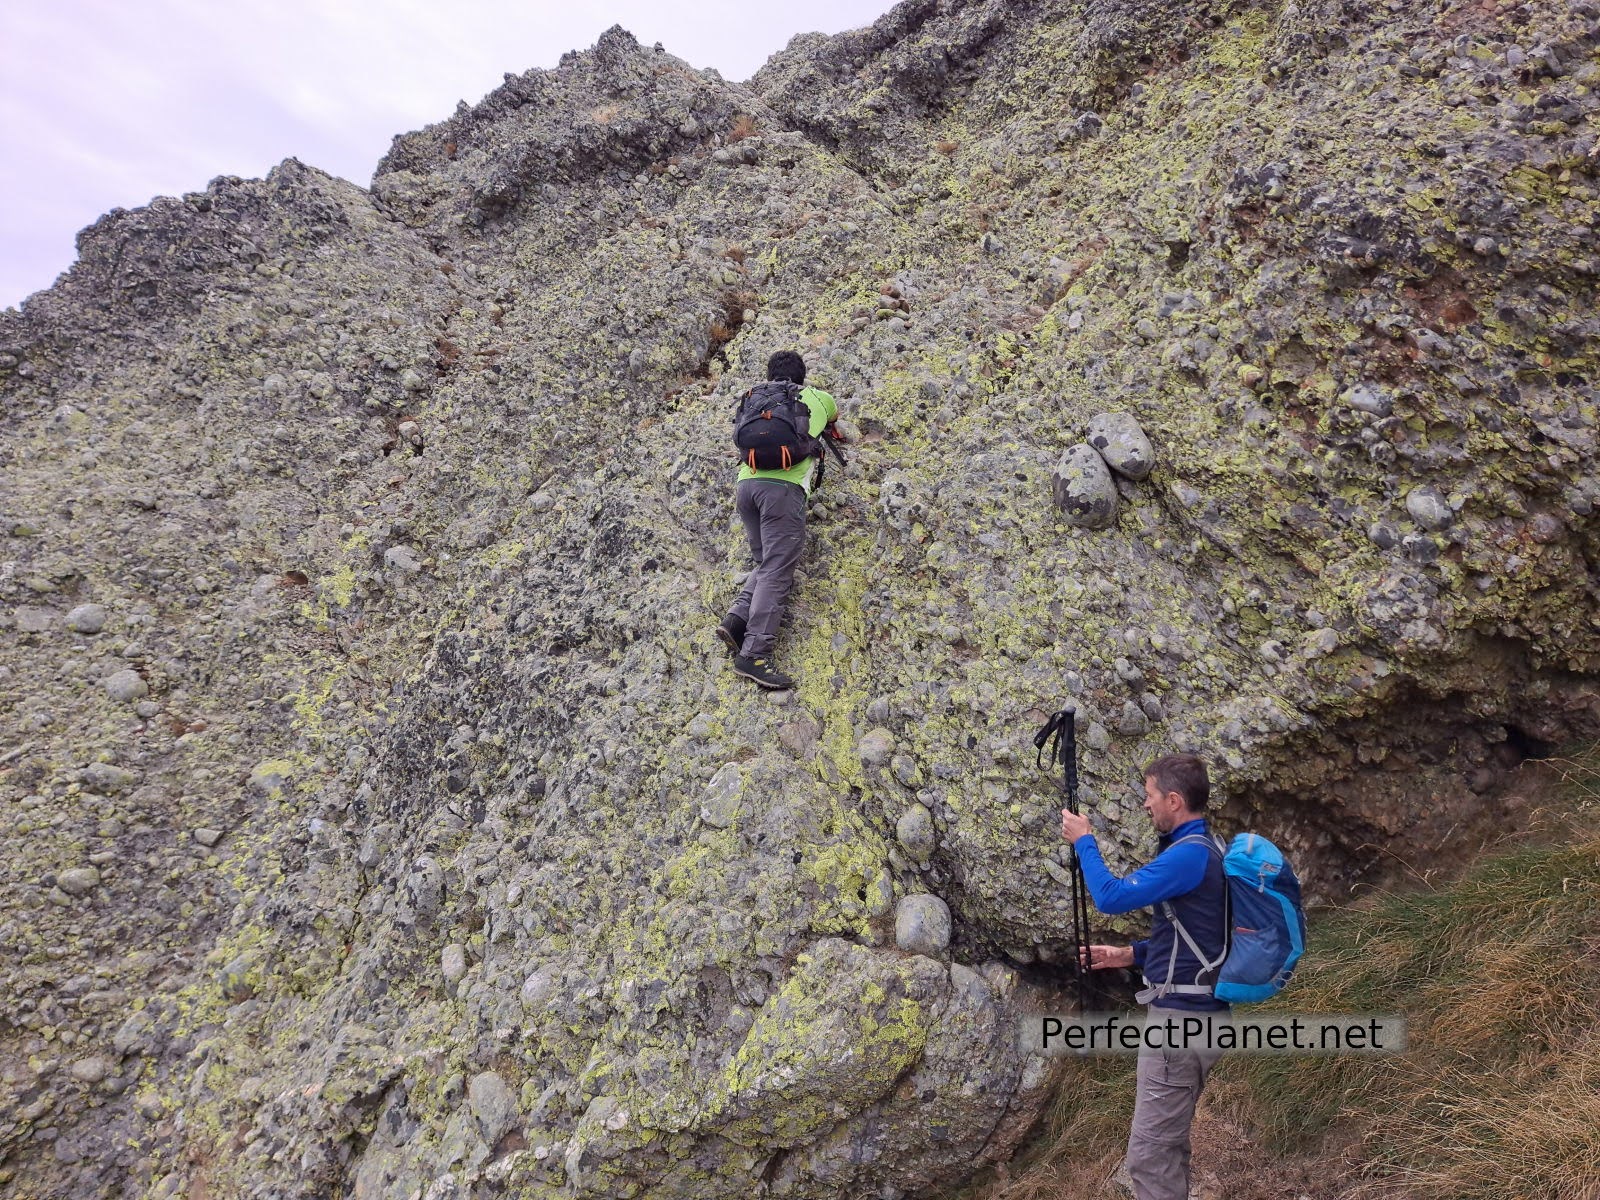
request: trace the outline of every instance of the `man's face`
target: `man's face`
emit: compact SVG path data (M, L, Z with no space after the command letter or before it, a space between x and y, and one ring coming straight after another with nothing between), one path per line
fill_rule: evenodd
M1169 833L1181 822L1187 809L1180 795L1175 792L1161 793L1153 776L1144 779L1145 801L1144 807L1159 835Z

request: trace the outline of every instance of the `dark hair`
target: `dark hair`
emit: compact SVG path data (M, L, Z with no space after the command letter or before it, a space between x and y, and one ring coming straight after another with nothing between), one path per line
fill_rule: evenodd
M768 360L767 369L767 380L772 381L787 381L799 385L803 385L806 377L806 367L802 358L797 352L787 350L774 353Z
M1145 779L1153 779L1161 793L1176 792L1182 795L1190 812L1202 812L1208 807L1210 787L1205 761L1193 754L1171 754L1157 758L1146 767L1143 774Z

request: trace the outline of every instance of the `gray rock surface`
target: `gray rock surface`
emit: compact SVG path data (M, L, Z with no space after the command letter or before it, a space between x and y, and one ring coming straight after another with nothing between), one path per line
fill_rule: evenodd
M57 624L58 616L52 609L23 605L13 610L13 620L18 631L24 633L42 634L50 632Z
M1157 752L1194 745L1213 760L1218 797L1246 803L1323 900L1491 832L1520 747L1595 733L1597 471L1596 20L1581 4L1534 0L1488 18L1459 6L1262 3L1229 15L1183 0L1131 4L912 0L866 30L798 37L742 85L616 31L393 143L366 191L296 161L96 221L59 284L0 314L0 615L0 748L0 976L17 1018L0 1030L0 1064L107 1058L129 1012L145 1014L117 1068L89 1086L60 1065L0 1099L0 1169L17 1195L692 1197L934 1195L1012 1154L1048 1100L1056 1068L1015 1054L1017 1011L1055 998L1002 961L1050 961L1072 936L1052 840L1060 799L1015 723L1065 688L1082 713L1082 793L1119 871L1152 849L1127 782ZM749 561L731 518L728 404L782 347L798 345L861 437L815 498L808 553L776 656L802 683L778 705L733 677L709 631ZM1057 507L1053 470L1092 416L1132 412L1163 457L1143 482L1101 475L1092 537ZM948 942L931 957L897 948L898 901L932 892L948 904ZM19 607L70 614L89 598L113 615L98 636L14 629ZM470 1091L488 1073L516 1097L516 1118L492 1145ZM913 802L931 814L939 845L923 867L897 837ZM739 799L704 819L710 780L731 762ZM1406 502L1426 487L1451 511L1422 526ZM1514 17L1526 62L1510 69L1495 21ZM90 763L137 773L124 787L90 788ZM105 882L75 898L58 881L91 865ZM446 945L470 963L453 990L440 986Z
M1406 498L1406 509L1415 521L1426 530L1446 530L1454 521L1454 515L1449 504L1436 488L1424 486L1411 491Z

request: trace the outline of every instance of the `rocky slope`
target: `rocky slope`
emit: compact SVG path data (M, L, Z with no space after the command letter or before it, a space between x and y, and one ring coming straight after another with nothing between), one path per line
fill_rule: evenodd
M1120 853L1146 853L1138 765L1173 745L1210 754L1231 816L1282 838L1325 898L1416 853L1470 846L1522 756L1596 725L1596 125L1600 7L1583 3L905 2L868 31L800 38L741 86L616 31L394 145L367 192L298 163L99 221L58 286L0 316L3 613L0 916L0 1184L33 1196L913 1196L1013 1153L1050 1090L1047 1070L1014 1052L1011 1029L1069 936L1054 791L1026 756L1033 723L1065 701L1083 714L1087 795ZM828 479L779 663L803 678L793 697L767 697L732 677L710 632L745 564L731 519L728 405L775 349L797 345L862 434L850 470ZM1132 413L1156 447L1155 472L1119 490L1110 526L1087 530L1054 505L1054 469L1101 412ZM896 915L929 918L918 954L897 948Z

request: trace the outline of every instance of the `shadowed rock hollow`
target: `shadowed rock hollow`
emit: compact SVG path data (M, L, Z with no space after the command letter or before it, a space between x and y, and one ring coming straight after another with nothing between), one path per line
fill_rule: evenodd
M1011 1030L1070 933L1054 791L1027 754L1034 723L1065 701L1082 714L1086 794L1117 855L1147 854L1137 768L1172 746L1209 754L1230 816L1282 839L1325 899L1418 853L1470 850L1522 756L1596 725L1596 129L1600 11L1591 3L906 2L867 31L798 37L745 85L639 45L621 29L393 146L367 191L298 163L103 219L80 236L78 265L0 323L3 608L0 917L0 1184L33 1196L911 1197L1014 1153L1050 1092L1050 1069L1015 1052ZM767 697L731 675L710 630L745 564L731 521L729 405L774 350L793 345L863 433L848 472L830 471L779 661L803 680L793 697ZM1148 478L1118 481L1107 528L1070 523L1052 499L1055 468L1102 413L1131 413L1155 449ZM896 906L923 922L917 954L896 949Z

